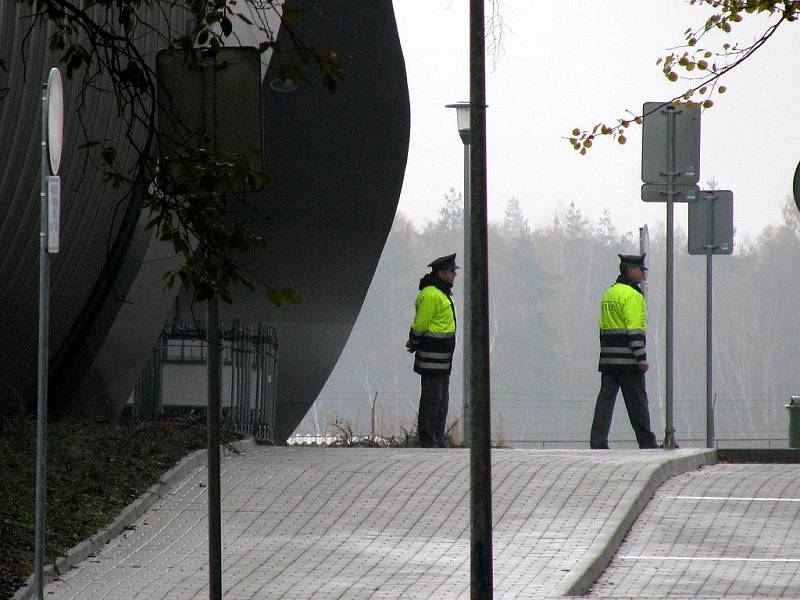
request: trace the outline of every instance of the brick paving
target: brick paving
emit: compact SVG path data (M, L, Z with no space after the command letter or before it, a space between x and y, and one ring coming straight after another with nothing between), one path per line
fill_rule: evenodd
M591 591L595 598L800 598L800 465L772 464L719 464L677 476L663 484L637 520L612 562Z
M469 456L466 450L261 448L222 460L223 594L226 600L275 599L446 599L469 598ZM696 450L605 451L571 450L494 450L493 457L494 574L495 599L562 597L582 581L587 587L611 557L630 521L667 476L707 462L711 454ZM111 600L188 600L208 597L205 467L191 472L127 530L46 587L48 600L86 599Z

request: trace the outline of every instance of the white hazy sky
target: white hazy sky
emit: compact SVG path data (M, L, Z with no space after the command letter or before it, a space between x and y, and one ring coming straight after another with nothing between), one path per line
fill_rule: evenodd
M707 12L680 0L564 0L556 3L537 0L503 0L501 7L507 29L496 67L487 74L489 219L501 222L507 199L517 197L532 226L551 223L554 212L574 202L584 215L594 220L607 209L621 231L635 231L646 222L652 229L665 220L665 204L645 204L640 200L641 127L630 127L626 146L607 140L597 141L587 156L579 156L563 138L575 127L587 128L600 121L613 122L628 109L639 115L644 101L667 101L685 88L668 82L654 62L669 48L681 44L686 27L703 23ZM700 179L701 185L713 176L720 188L733 190L737 244L747 236L753 237L767 224L781 222L781 208L791 190L791 179L800 156L800 70L798 66L800 23L792 23L724 81L728 89L702 117ZM449 187L463 190L463 147L457 133L455 113L443 105L468 98L468 0L394 0L394 5L407 68L411 103L411 136L408 162L399 210L420 224L435 218ZM750 41L758 28L747 27L747 18L729 40ZM686 230L686 204L676 206L676 226ZM758 17L752 21L764 26L766 20Z

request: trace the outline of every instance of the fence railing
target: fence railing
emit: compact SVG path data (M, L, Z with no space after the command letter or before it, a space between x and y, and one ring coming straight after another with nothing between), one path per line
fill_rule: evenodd
M221 409L223 421L237 430L251 435L260 443L274 443L275 436L277 365L277 336L275 328L261 324L255 326L235 321L228 324L222 323L220 329L223 344L220 379L223 383ZM155 420L166 418L203 418L206 413L206 387L205 366L207 358L206 325L203 321L171 321L166 324L157 344L140 377L128 406L128 412L134 419Z
M498 445L520 448L587 448L596 395L592 392L543 393L533 390L529 393L516 392L512 393L496 392L492 394L492 442ZM294 432L294 437L336 435L335 422L346 423L354 435L400 436L416 424L419 393L411 384L418 384L415 380L391 390L367 389L354 391L324 390ZM785 405L789 396L785 394L754 393L745 395L719 394L716 402L714 446L718 448L788 448L788 414ZM676 394L675 417L678 444L682 447L705 447L705 394ZM637 448L621 396L618 400L609 442L615 448ZM659 442L663 439L664 423L663 399L657 391L650 395L651 426ZM462 417L462 398L457 388L450 394L449 421L460 421Z

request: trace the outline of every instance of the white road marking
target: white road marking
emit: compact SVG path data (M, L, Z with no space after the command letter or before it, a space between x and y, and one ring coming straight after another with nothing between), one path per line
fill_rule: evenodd
M664 498L669 499L696 500L710 500L725 501L729 500L734 501L758 501L781 502L800 502L800 499L794 498L750 497L718 497L696 496L664 496Z
M800 558L755 558L733 557L698 557L676 556L641 556L624 555L616 558L627 560L674 560L697 561L719 561L742 562L779 562L800 563Z

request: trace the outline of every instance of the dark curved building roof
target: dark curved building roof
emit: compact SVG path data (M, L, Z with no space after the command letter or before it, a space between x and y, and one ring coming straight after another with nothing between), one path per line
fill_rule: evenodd
M409 106L404 64L390 0L323 2L321 11L301 10L294 26L306 42L317 47L339 46L346 78L334 95L318 83L302 85L292 93L275 93L268 84L276 77L272 64L262 84L266 161L270 184L250 198L246 221L267 237L266 253L255 258L258 280L294 288L303 301L299 306L273 307L262 291L236 290L233 306L223 306L223 317L266 322L278 327L279 345L277 438L284 441L310 407L335 364L358 315L396 211L408 150ZM51 260L51 398L75 409L120 411L174 303L174 293L163 291L160 276L174 256L145 233L134 194L124 195L103 183L101 174L77 146L84 142L79 121L69 109L75 105L75 85L67 83L65 96L68 114L62 170L62 251ZM36 377L38 270L39 114L41 81L55 61L46 51L45 33L37 29L25 43L26 69L20 47L26 28L15 0L0 0L0 27L10 91L0 102L0 269L4 343L0 350L0 398L4 407L33 398ZM94 140L122 136L111 97L92 95L85 124ZM295 2L295 7L311 6L314 2Z

